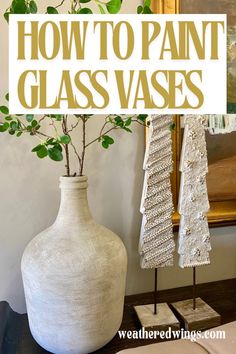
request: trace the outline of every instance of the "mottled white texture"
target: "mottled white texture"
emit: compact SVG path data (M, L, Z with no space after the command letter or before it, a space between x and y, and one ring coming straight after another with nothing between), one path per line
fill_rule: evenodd
M165 116L152 116L148 142L144 162L145 175L142 200L140 209L143 214L143 220L141 230L139 249L141 257L141 268L153 268L169 266L173 264L173 254L175 246L173 238L172 216L173 212L173 205L170 178L170 174L173 168L172 155L172 143L170 126L173 121L172 116L163 115Z
M210 240L210 236L207 218L207 212L210 208L208 197L206 179L206 175L208 171L207 151L206 147L205 130L207 128L208 118L200 116L186 116L184 134L180 164L181 178L179 202L178 210L181 215L179 233L179 245L178 250L179 256L179 265L182 267L191 267L198 266L210 263L209 256L209 252L211 249Z
M22 258L22 273L30 328L33 336L38 343L48 351L58 354L79 354L92 352L103 346L113 338L119 328L122 320L127 262L126 250L121 240L112 232L94 221L89 210L87 200L87 177L61 177L61 184L62 193L60 209L55 223L32 240L27 247Z

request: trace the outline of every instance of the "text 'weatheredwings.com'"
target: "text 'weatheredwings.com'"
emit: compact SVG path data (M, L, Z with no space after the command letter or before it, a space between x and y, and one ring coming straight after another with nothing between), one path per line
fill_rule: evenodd
M221 340L226 338L226 332L221 330L200 331L187 331L183 329L177 330L173 330L169 327L168 331L161 330L163 331L157 331L159 330L148 331L143 328L139 330L128 331L122 330L118 331L119 338L122 339L159 339L163 340L168 339L184 339L192 341L190 342L195 342L200 339L217 339Z

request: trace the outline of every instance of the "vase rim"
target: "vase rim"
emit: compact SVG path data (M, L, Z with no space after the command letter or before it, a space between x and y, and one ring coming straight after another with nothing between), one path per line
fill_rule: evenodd
M88 184L87 185L87 180L88 180L87 176L77 176L73 177L71 176L69 177L65 176L61 176L60 179L60 187L63 188L69 188L76 189L76 188L80 189L87 188Z
M68 181L72 180L71 181L75 180L80 181L84 181L88 179L87 176L83 175L84 176L60 176L60 180L62 181L66 180L64 181Z

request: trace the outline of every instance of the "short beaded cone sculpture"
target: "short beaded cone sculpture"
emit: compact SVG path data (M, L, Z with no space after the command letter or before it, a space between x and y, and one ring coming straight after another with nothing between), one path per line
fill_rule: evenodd
M90 213L87 200L87 177L61 177L60 184L62 192L61 203L58 216L54 224L34 238L27 247L22 258L22 272L29 322L32 335L39 344L48 351L57 354L74 354L89 353L102 347L114 337L122 322L127 262L127 257L125 248L119 237L106 228L96 223Z

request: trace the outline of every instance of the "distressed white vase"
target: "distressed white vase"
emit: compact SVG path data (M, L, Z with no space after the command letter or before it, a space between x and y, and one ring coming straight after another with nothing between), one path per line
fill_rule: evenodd
M29 322L31 332L36 341L44 348L50 352L58 354L72 354L89 353L98 349L106 344L113 338L120 326L122 320L125 289L127 262L127 256L125 248L118 236L103 226L96 223L90 213L87 200L87 177L61 177L60 181L61 193L61 203L58 215L54 224L34 238L27 247L23 255L21 267Z

